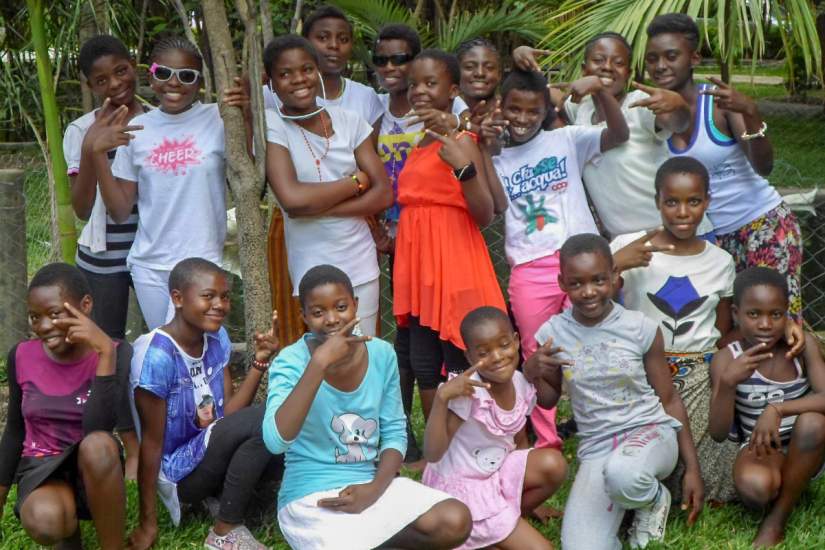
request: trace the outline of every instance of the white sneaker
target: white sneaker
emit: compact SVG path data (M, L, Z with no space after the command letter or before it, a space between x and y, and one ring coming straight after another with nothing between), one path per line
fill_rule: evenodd
M671 495L667 488L660 482L658 495L649 506L636 510L634 519L629 532L629 543L632 548L645 548L650 541L660 541L664 539L666 526L671 503Z

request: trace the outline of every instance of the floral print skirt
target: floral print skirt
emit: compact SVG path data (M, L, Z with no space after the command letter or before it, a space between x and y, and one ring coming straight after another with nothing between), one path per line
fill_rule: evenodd
M763 266L772 268L786 276L789 290L789 313L798 321L801 317L802 306L801 283L801 269L803 254L803 242L800 228L797 218L783 201L780 205L735 231L717 236L717 245L732 255L737 273L750 266Z
M713 352L705 353L667 354L666 359L671 369L675 389L679 392L686 410L705 485L705 499L710 501L725 502L733 500L736 496L733 478L733 465L739 450L738 444L729 440L720 443L713 440L708 432L711 387L709 371ZM672 475L664 481L676 501L681 500L682 489L681 483L684 472L684 465L680 459Z

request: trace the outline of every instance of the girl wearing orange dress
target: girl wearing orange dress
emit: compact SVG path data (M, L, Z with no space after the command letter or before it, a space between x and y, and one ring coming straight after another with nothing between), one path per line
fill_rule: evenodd
M444 136L427 129L426 135L412 151L398 178L398 201L401 207L396 240L396 254L393 277L393 311L399 325L410 328L411 366L418 382L425 418L429 414L441 376L442 366L451 372L460 372L468 367L462 350L466 348L459 332L460 322L467 313L481 306L494 306L506 311L504 300L480 228L492 221L494 205L481 153L472 134L449 132ZM448 112L451 101L459 92L460 71L456 57L439 50L424 50L414 60L410 69L408 95L414 110L429 108Z

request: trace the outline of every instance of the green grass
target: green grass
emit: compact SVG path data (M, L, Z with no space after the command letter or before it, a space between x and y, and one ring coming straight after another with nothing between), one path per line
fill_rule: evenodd
M750 542L756 533L760 517L735 504L731 504L718 508L706 508L693 528L686 525L686 515L676 506L672 509L664 543L648 546L652 550L668 549L675 550L744 550L750 548ZM802 499L789 524L786 540L777 550L825 548L825 526L822 522L825 512L825 484L820 480L813 483ZM174 529L162 505L158 502L160 513L160 536L155 548L164 550L201 548L211 522L204 516L187 516L178 529ZM0 549L13 549L38 548L27 536L14 516L12 507L15 497L12 491L0 525ZM269 523L253 531L260 541L277 550L288 549L274 519ZM570 474L566 483L549 502L557 508L563 508L575 470L575 441L567 441L564 451L570 465ZM128 514L129 530L135 526L137 511L137 492L135 482L128 484ZM560 520L552 520L546 525L537 527L556 547L560 547ZM85 549L98 548L91 524L83 521L83 537ZM420 407L416 406L413 422L419 441L423 431L423 420L420 413ZM565 401L560 407L559 419L563 420L571 414Z

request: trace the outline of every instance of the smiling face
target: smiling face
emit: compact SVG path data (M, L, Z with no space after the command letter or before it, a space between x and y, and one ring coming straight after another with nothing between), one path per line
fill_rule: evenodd
M87 83L93 94L99 98L109 98L114 106L129 105L134 100L137 78L133 61L116 55L104 55L95 60L87 76Z
M411 66L411 58L408 62L396 65L390 60L386 65L380 66L376 65L375 68L378 78L380 86L387 90L390 94L395 94L406 91L408 74ZM401 56L411 56L412 51L407 41L400 39L385 39L379 41L376 46L375 55L384 57Z
M203 332L214 332L220 329L225 318L231 309L230 294L230 288L226 278L222 273L204 271L195 274L183 290L175 289L171 291L171 297L176 310L176 316L180 316L188 324Z
M458 86L452 82L446 66L440 61L429 58L422 58L411 62L408 84L408 99L414 109L431 108L449 112L451 101L458 93Z
M337 283L328 283L317 286L308 292L302 306L302 317L316 340L322 342L337 332L356 316L357 308L357 300L345 286Z
M648 40L645 56L645 66L650 78L657 87L675 91L680 90L691 82L693 69L700 61L699 53L692 49L690 42L682 33L661 33Z
M92 309L92 299L87 294L79 301L71 297L58 285L34 287L29 291L27 301L29 322L33 333L42 343L47 353L54 358L63 358L71 354L75 347L66 341L66 330L56 326L53 321L57 319L72 317L69 311L63 305L67 302L88 316Z
M695 237L697 229L709 204L709 197L699 175L687 173L674 173L667 176L662 183L661 188L656 198L657 207L660 211L663 224L667 231L679 240L686 240Z
M732 313L737 322L743 337L750 347L759 344L765 344L765 352L769 351L783 338L787 321L788 299L778 287L771 285L756 285L746 289L743 293L739 305L732 305Z
M518 144L529 141L539 131L546 116L548 107L546 101L546 95L542 92L513 89L502 98L501 109L502 117L509 122L508 130L512 141Z
M328 17L315 21L307 37L319 54L320 69L323 75L339 75L344 71L351 56L353 47L351 27L348 22L339 18Z
M171 114L177 114L187 110L197 99L201 83L200 77L194 84L181 84L176 75L172 75L167 81L161 81L157 79L150 73L150 85L157 97L162 111ZM177 49L169 49L162 52L153 59L153 63L175 69L186 69L201 70L201 64L197 58L188 51Z
M510 382L518 365L519 353L518 335L513 331L509 323L503 319L487 319L478 323L470 330L466 342L467 350L466 355L470 364L475 364L482 360L486 360L483 366L479 367L477 372L487 381L498 384Z
M599 252L582 252L564 260L558 280L560 286L567 294L573 306L573 316L580 323L587 326L594 326L603 320L612 310L612 299L617 282L617 273L609 259Z
M460 59L461 80L460 87L462 94L466 97L477 100L492 98L502 78L500 60L498 55L487 47L481 46L475 46L462 55Z
M271 82L275 92L283 103L285 111L295 114L301 114L313 111L317 108L316 98L320 85L320 77L315 59L306 50L299 48L285 50L275 59L271 72Z
M609 79L611 83L608 89L613 96L619 96L625 92L627 82L630 76L630 53L622 42L615 38L604 37L598 40L590 47L582 67L584 76L594 75L602 79Z

